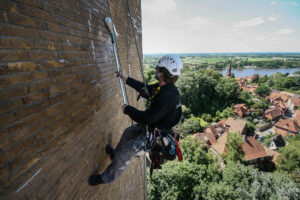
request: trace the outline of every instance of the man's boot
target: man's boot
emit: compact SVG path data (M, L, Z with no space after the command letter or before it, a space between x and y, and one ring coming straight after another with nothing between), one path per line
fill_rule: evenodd
M111 159L112 160L113 160L115 156L114 151L114 150L110 145L106 145L106 153L109 154L109 155Z
M100 175L91 175L88 180L89 185L92 186L94 186L105 183L102 181L104 180L102 180Z

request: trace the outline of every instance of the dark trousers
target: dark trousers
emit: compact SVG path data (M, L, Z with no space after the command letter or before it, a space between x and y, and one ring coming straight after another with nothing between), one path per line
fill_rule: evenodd
M123 172L127 167L129 163L132 158L137 156L141 156L145 154L146 136L146 130L145 126L137 124L135 124L125 129L121 138L114 151L115 156L111 163L101 175L102 180L106 183L108 183L112 182L118 178Z

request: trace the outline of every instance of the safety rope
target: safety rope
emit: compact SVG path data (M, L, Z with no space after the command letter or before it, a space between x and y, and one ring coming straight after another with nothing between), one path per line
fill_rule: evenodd
M133 16L132 18L131 12L130 5L128 1L129 0L125 0L127 6L128 12L128 14L130 18L132 29L133 34L135 42L137 53L139 61L140 68L142 73L142 77L144 85L145 91L148 97L149 99L150 97L147 87L144 76L143 67L142 63L139 49L136 36L134 29Z
M142 62L139 49L137 41L136 36L134 29L133 18L131 14L130 4L129 4L128 0L125 0L127 6L128 12L128 14L130 18L131 25L134 38L137 52L138 57L139 61L140 69L141 69L142 77L144 85L144 90L146 93L149 100L150 98L149 92L145 81L144 75ZM145 179L146 175L146 156L144 156L144 176L142 175L142 178L144 190L144 200L148 199L147 198L147 184ZM148 125L147 127L146 125L146 133L147 139L149 136ZM142 174L142 170L141 161L140 164L141 174ZM146 140L145 143L147 142Z

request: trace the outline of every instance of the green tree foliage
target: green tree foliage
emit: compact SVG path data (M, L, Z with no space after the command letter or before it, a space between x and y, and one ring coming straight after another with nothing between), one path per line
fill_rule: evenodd
M154 82L156 80L155 77L155 69L150 67L144 66L144 73L145 81L148 83Z
M233 163L227 164L226 168L222 171L220 171L218 165L215 163L206 165L198 164L185 160L182 162L172 161L163 165L163 169L154 171L154 172L151 180L147 172L147 185L148 199L153 200L173 200L177 199L214 200L218 199L229 200L241 199L246 200L261 199L265 200L284 199L296 200L300 198L300 191L294 183L285 177L278 175L274 176L270 173L259 172L251 166L245 166L239 163Z
M288 173L292 173L295 171L300 171L300 135L295 135L293 138L289 139L289 141L287 145L282 150L282 152L278 158L278 167L280 171L284 171Z
M212 120L214 121L225 120L229 117L235 117L235 115L233 113L233 109L232 107L229 107L225 108L222 112L218 111L216 113L216 117Z
M207 153L207 149L203 147L202 143L197 140L194 136L189 136L184 139L180 141L180 146L182 150L184 159L190 162L207 165L213 163L213 159L211 155Z
M203 119L199 117L192 116L189 118L184 120L184 122L177 125L176 129L179 133L180 135L184 137L189 135L190 134L198 132L202 132L204 128L209 124L203 120Z
M213 109L215 112L216 108L218 101L212 101L212 99L216 99L218 95L214 89L217 84L222 76L221 74L212 70L200 70L198 71L188 71L182 74L177 83L177 85L181 91L181 95L182 103L191 109L194 114L211 113Z
M244 159L244 153L242 149L243 140L241 135L236 133L228 133L226 145L227 152L224 155L225 160L227 163L234 162L243 161Z
M253 76L252 83L258 83L260 78L259 79L259 75L258 74L254 74Z
M264 84L261 84L255 91L255 93L262 97L268 96L270 94L271 90L272 89L268 88L270 87Z
M239 95L239 86L236 80L232 78L222 78L218 83L216 87L215 86L216 91L221 99L226 101L231 100L236 100ZM229 101L231 102L233 101Z

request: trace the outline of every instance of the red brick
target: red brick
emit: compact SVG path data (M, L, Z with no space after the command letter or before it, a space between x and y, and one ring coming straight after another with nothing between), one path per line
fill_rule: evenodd
M43 91L33 92L35 93L30 93L22 98L24 103L27 104L29 104L39 100L44 99L48 97L49 97L49 90L41 90Z
M31 80L31 74L29 73L17 73L15 74L1 77L0 80L0 87L2 87L14 85L22 83L30 82Z
M2 116L0 116L0 128L5 126L11 123L15 120L15 117L13 113L8 113L10 114L6 114Z
M40 35L41 33L41 38L45 40L57 41L61 42L65 42L66 40L66 36L62 34L53 33L49 32L41 32Z
M9 24L0 24L0 35L13 36L18 36L26 38L39 38L39 32L36 30L28 28L22 27L17 26Z
M41 2L38 0L14 0L21 3L30 5L36 7L41 8L42 6L41 7Z
M24 60L28 59L27 53L23 51L6 50L1 50L0 53L0 61L17 61Z
M54 83L51 79L47 79L45 80L35 81L31 83L30 83L29 87L29 91L32 92L42 89L52 87L50 86L54 84Z
M56 52L44 51L34 51L36 52L31 52L27 53L29 54L29 59L34 60L38 60L53 59L57 58Z
M34 113L35 113L46 107L50 103L46 100L42 101L44 102L35 103L35 104L24 107L23 109L16 112L16 115L18 119L22 119L22 118Z
M23 85L19 85L19 86L10 87L8 88L0 89L0 101L2 100L6 100L8 99L17 97L22 96L27 93L27 86Z
M33 49L35 48L34 44L32 40L27 40L11 38L0 38L0 44L1 48L16 49Z
M28 127L35 123L39 123L37 122L43 117L43 112L40 111L40 112L35 113L23 119L16 121L13 125L9 127L9 132L13 135L19 131L25 131L26 127Z
M46 27L45 23L39 20L35 19L31 17L26 16L13 13L8 13L8 17L9 21L10 22L14 24L20 25L28 27L31 27L39 29L46 29Z
M4 129L0 130L0 140L4 139L4 138L8 137L9 134L8 129Z
M54 20L51 13L47 12L44 10L37 8L35 8L31 6L23 5L21 3L20 8L20 12L25 15L33 17L38 18L45 20L52 20L50 21Z
M65 66L65 64L63 60L51 60L47 61L43 64L41 66L42 69L47 68L60 68Z
M37 66L35 63L31 62L11 62L13 63L8 63L7 66L7 71L10 72L22 72L35 70L37 67Z
M8 18L7 20L7 15L5 11L0 10L0 22L7 22ZM0 30L1 30L1 29L0 28Z
M33 80L37 80L46 79L48 76L48 72L46 71L34 71L36 72L32 72L32 76Z
M3 102L0 102L0 114L1 114L15 110L23 105L22 100L20 99L15 99L15 100Z
M37 41L35 41L36 48L39 49L54 50L59 50L61 49L61 45L57 43L53 42Z
M17 8L16 3L11 1L12 0L1 0L0 3L0 8L11 12L17 12Z

